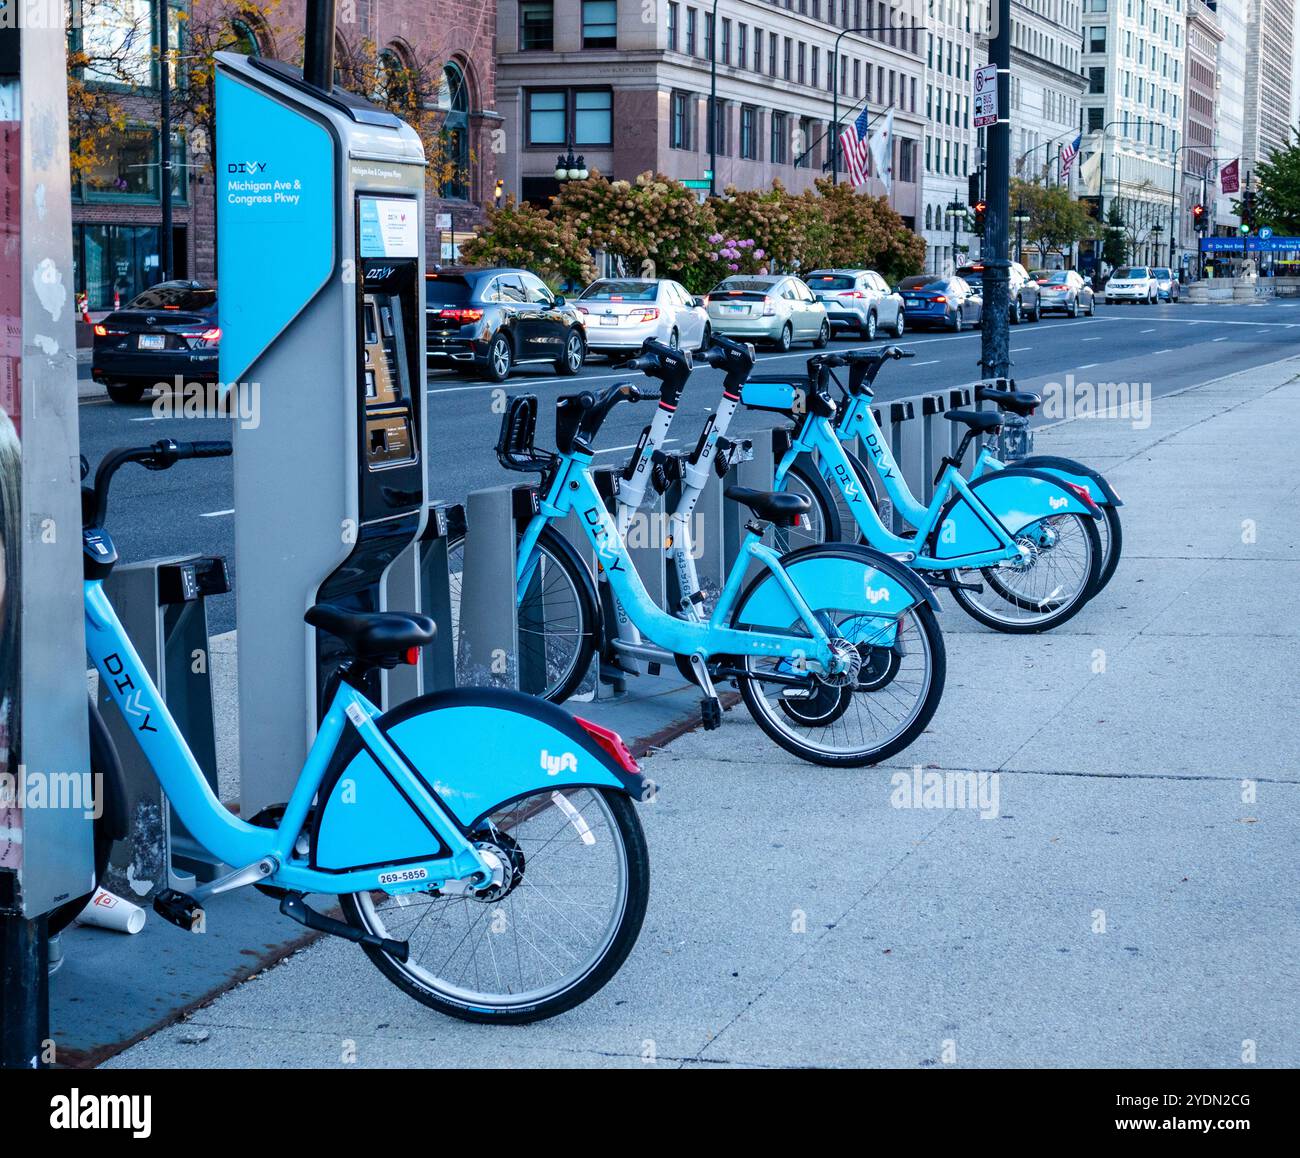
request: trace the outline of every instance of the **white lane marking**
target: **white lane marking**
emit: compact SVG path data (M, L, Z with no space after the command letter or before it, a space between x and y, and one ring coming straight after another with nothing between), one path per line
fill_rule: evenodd
M201 513L199 517L208 518L223 517L233 515L235 512L233 508L231 509L202 513Z
M1167 348L1157 351L1151 352L1150 356L1156 356L1173 352L1173 348Z
M1091 337L1089 338L1082 338L1078 340L1081 342L1091 342L1105 340L1100 337Z
M1084 370L1095 367L1101 363L1095 362L1091 363L1085 364L1075 367L1075 369L1080 370Z
M1011 348L1010 352L1014 353L1027 352L1031 351L1034 348L1030 347L1021 347L1017 348Z
M1212 338L1212 342L1220 342L1228 340L1226 336L1217 337L1213 339Z
M149 416L138 417L130 419L131 422L150 422L163 421L167 416L151 415Z
M942 360L938 359L933 359L935 360L930 360L918 362L913 362L911 366L915 367L926 366L926 365L937 364Z
M1140 331L1140 333L1148 333L1155 332L1155 327L1151 327Z

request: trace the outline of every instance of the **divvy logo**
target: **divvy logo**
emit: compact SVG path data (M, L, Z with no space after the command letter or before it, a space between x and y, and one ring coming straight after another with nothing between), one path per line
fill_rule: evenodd
M576 756L570 751L557 756L550 755L548 751L543 749L540 755L540 766L546 771L549 776L555 776L565 770L576 773L578 764Z
M241 162L228 162L227 171L231 174L258 174L267 171L268 162L263 161L245 161Z

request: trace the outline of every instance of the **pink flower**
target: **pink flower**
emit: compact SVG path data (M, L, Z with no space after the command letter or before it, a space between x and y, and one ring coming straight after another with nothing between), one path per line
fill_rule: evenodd
M755 248L753 255L755 259L762 259L765 255L765 251L761 248Z

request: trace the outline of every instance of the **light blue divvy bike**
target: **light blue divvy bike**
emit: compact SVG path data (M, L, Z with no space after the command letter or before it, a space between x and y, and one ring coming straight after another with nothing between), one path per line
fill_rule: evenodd
M246 821L229 812L214 795L127 636L102 587L118 556L104 525L112 475L127 462L162 471L183 459L229 455L230 443L160 441L149 447L111 452L83 492L86 639L89 656L188 831L233 871L187 894L165 889L155 900L155 911L186 930L200 925L204 898L251 884L279 900L281 913L310 928L358 942L387 978L414 998L449 1015L471 1021L521 1023L557 1014L588 998L616 972L636 940L647 904L649 872L645 841L632 802L645 796L648 786L619 737L539 699L508 690L460 689L423 696L383 713L361 692L367 672L415 660L436 629L427 617L395 613L357 613L320 603L306 611L306 622L339 638L348 652L291 799ZM115 754L92 705L92 767L114 785ZM307 894L338 895L344 921L314 910ZM96 872L103 873L114 832L108 829L96 842Z

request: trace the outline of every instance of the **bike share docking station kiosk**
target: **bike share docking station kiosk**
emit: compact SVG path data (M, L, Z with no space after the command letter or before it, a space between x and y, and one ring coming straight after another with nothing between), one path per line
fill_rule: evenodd
M253 416L234 430L235 545L242 816L247 818L289 797L320 717L327 680L341 658L337 640L308 626L302 616L313 603L330 602L361 611L385 610L391 576L396 610L413 609L408 592L416 590L417 541L425 525L424 154L419 136L399 118L352 95L331 90L333 23L328 14L308 32L306 76L280 62L218 52L216 171L222 382L241 393L239 413ZM420 691L418 668L400 668L374 683L373 698L403 700Z

